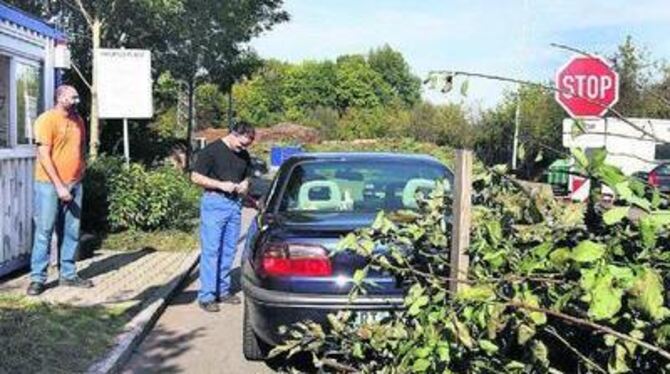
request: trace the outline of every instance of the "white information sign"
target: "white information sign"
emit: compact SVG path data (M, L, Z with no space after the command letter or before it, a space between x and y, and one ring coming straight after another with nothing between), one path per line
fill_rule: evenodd
M98 113L100 118L133 119L149 118L153 117L152 83L151 76L151 54L149 50L129 49L97 49L98 102L99 106Z

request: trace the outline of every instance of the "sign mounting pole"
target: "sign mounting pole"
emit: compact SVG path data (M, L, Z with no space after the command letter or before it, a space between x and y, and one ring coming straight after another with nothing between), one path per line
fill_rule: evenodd
M129 166L130 160L129 138L128 119L124 117L123 122L123 132L124 154L124 159L125 157L126 166Z

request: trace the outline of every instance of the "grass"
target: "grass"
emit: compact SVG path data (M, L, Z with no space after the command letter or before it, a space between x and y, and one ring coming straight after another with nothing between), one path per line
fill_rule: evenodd
M111 346L114 338L121 330L126 320L125 310L120 308L88 307L76 307L64 305L54 305L17 296L0 296L0 353L0 373L64 373L83 372Z
M132 231L131 230L118 233L110 233L105 236L100 244L100 248L107 250L122 251L132 251L147 248L163 251L190 251L199 248L198 236L196 230L191 231L169 230L150 232Z

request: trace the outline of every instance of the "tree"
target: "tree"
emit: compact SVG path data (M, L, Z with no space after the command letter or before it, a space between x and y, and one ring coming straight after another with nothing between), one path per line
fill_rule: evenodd
M520 147L523 151L519 158L521 171L526 177L530 177L540 170L537 166L535 161L541 153L543 165L561 156L562 146L562 122L565 115L563 110L555 101L553 92L537 86L522 86L515 92L507 92L502 103L495 108L485 112L476 127L477 134L476 149L478 156L486 163L491 164L506 163L510 162L512 155L512 137L514 130L515 112L518 100L521 100L519 134Z
M344 113L349 107L362 108L373 108L387 104L391 100L393 93L392 87L385 81L381 75L370 67L365 59L362 55L347 55L338 57L337 61L336 84L337 106L340 113Z
M67 33L75 69L81 73L75 80L80 93L90 105L90 154L93 159L97 156L100 142L100 131L97 113L97 100L95 65L93 50L104 46L117 47L158 49L164 47L163 29L179 8L182 0L139 0L130 2L122 0L79 0L69 1L47 0L8 0L14 5L53 21Z
M280 9L283 0L237 0L225 1L203 0L182 0L179 11L166 27L166 49L160 52L159 57L165 69L171 72L174 77L185 84L189 99L189 117L187 135L187 141L190 153L191 134L193 127L193 100L197 83L206 78L223 80L229 86L238 78L232 74L246 69L238 69L241 58L251 53L245 44L262 32L268 30L277 23L288 20L288 14Z
M290 66L286 72L286 78L283 92L285 109L290 120L303 120L309 111L321 107L325 107L334 108L337 103L337 93L335 89L336 81L336 65L330 61L317 62L313 61L306 61L299 64Z
M611 58L614 64L614 69L618 72L620 81L619 88L619 100L615 107L618 111L627 116L643 116L645 111L642 96L644 89L648 84L649 77L647 76L645 62L647 58L646 54L633 44L632 37L628 36L624 42L619 46L617 51Z
M384 45L382 48L371 50L368 55L368 62L371 68L380 74L384 80L390 85L396 95L400 97L405 104L410 107L419 102L421 98L421 82L419 78L411 74L409 66L400 52L394 50L388 45Z

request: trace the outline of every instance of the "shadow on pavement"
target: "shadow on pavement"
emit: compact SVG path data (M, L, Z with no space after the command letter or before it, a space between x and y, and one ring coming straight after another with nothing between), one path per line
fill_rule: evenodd
M179 333L158 327L152 331L152 340L143 342L143 352L135 352L137 365L122 371L125 373L181 373L185 372L185 368L167 363L173 358L178 357L194 347L192 342L205 334L204 332L205 328L200 328L184 333Z
M84 278L89 279L106 273L112 271L117 270L127 265L136 261L145 256L156 252L156 250L151 248L145 248L138 251L118 253L91 264L91 265L79 272L79 275Z
M184 284L183 288L184 290L177 295L171 302L170 305L184 305L194 303L197 299L197 295L198 291L189 289L192 284L198 281L199 272L199 268L195 268L189 275ZM239 266L231 269L231 294L238 294L241 290L241 269Z

